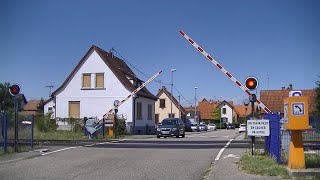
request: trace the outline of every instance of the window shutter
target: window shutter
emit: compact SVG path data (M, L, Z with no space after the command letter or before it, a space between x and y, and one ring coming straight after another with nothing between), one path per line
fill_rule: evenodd
M96 74L96 88L104 88L104 74L103 73L100 73Z
M83 74L83 86L81 87L86 88L91 88L91 74Z
M80 118L80 102L78 101L69 101L69 118Z

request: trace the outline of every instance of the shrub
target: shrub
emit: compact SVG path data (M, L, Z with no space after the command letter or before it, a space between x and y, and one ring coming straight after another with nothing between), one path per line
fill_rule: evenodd
M125 119L119 119L121 118L117 119L116 128L117 132L117 135L126 135L126 124Z
M44 132L52 132L56 130L57 129L57 125L55 120L54 119L50 119L51 115L51 113L47 113L45 116L37 115L34 117L35 126L39 131Z

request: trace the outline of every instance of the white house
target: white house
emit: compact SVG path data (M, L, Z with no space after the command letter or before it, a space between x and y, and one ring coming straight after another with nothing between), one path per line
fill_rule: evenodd
M100 119L113 107L113 103L116 99L120 101L124 99L133 91L142 84L142 80L139 79L127 65L125 62L112 54L105 51L96 46L92 46L76 66L60 87L51 94L52 98L45 103L44 110L45 114L51 110L54 114L54 118L80 118L96 116ZM155 125L154 116L155 118L155 101L158 99L145 88L142 88L136 95L125 102L118 108L118 114L126 119L126 124L128 133L137 133L142 134L149 133L153 133Z
M158 92L156 96L158 99L155 103L155 120L158 124L159 121L161 123L164 118L172 117L185 119L186 112L182 106L179 103L173 95L172 98L172 115L171 112L171 93L167 91L166 87L164 85Z
M224 123L233 123L233 118L235 114L233 107L233 105L226 101L224 101L220 103L217 107L218 108L221 110L221 122Z

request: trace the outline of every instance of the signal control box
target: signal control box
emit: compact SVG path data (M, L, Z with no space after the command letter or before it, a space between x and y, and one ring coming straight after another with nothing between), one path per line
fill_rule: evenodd
M289 130L304 130L309 129L309 120L308 97L296 96L292 96L294 97L289 97L284 100L284 117L287 121L284 127Z

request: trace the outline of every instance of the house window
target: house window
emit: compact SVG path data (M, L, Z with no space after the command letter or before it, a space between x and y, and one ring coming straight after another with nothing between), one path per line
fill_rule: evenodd
M175 116L175 114L173 113L171 114L170 112L168 115L169 118L174 118Z
M48 107L48 112L51 113L53 112L53 107Z
M226 108L222 108L222 114L226 114Z
M148 104L148 120L152 120L153 119L152 116L152 105L150 104Z
M138 102L137 103L137 119L141 120L142 118L142 103Z
M82 88L91 88L91 74L87 73L85 73L84 75L83 73L82 84Z
M99 88L104 88L104 74L102 73L97 73L96 76L96 86L94 87Z
M160 108L165 108L165 99L160 99Z
M69 118L80 118L80 101L69 101Z

